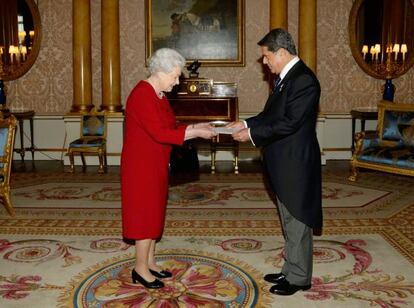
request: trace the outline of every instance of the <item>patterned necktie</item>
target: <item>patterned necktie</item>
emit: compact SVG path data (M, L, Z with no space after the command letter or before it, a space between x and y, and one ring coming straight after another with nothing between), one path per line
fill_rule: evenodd
M275 92L279 85L280 85L281 79L279 76L278 78L274 80L273 85L273 90L271 91Z

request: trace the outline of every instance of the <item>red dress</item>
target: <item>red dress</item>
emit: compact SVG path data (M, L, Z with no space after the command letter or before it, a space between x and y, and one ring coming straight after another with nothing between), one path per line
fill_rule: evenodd
M153 88L148 82L140 81L132 91L128 98L126 106L124 139L121 157L121 180L123 236L128 239L156 239L161 237L164 226L168 187L168 166L172 144L181 145L184 141L186 125L177 125L175 117L166 97L160 99Z

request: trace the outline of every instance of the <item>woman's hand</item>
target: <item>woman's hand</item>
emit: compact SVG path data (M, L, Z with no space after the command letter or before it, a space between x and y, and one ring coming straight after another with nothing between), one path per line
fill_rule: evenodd
M198 131L197 132L198 137L205 139L210 139L218 135L217 134L214 130L215 129L207 127L204 127L200 128L196 128L194 129Z
M216 136L217 136L217 134L214 130L214 128L211 124L207 123L198 123L196 124L192 124L187 126L185 133L185 137L184 140L188 140L190 139L197 138L210 139Z
M214 127L208 122L204 122L202 123L196 123L191 125L195 128L204 128L213 129Z

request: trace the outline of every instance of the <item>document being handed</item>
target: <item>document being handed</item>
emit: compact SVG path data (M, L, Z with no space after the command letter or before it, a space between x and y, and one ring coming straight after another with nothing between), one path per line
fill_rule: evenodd
M214 126L214 131L218 134L230 134L230 135L239 130L240 129L234 128L229 128L224 126L230 122L222 121L213 121L209 123Z
M218 127L214 127L214 131L218 134L232 134L237 131L238 131L238 130L234 128Z

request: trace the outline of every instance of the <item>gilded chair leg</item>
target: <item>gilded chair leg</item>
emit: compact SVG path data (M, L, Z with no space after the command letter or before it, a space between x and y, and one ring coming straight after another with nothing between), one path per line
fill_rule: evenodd
M354 166L351 166L351 174L348 178L349 181L356 182L358 174L358 168Z
M15 210L12 205L10 196L10 192L5 192L4 196L3 197L5 207L7 211L11 216L15 216Z
M68 170L72 173L74 173L75 169L74 171L74 155L72 151L70 151L69 154L70 166L70 170Z

